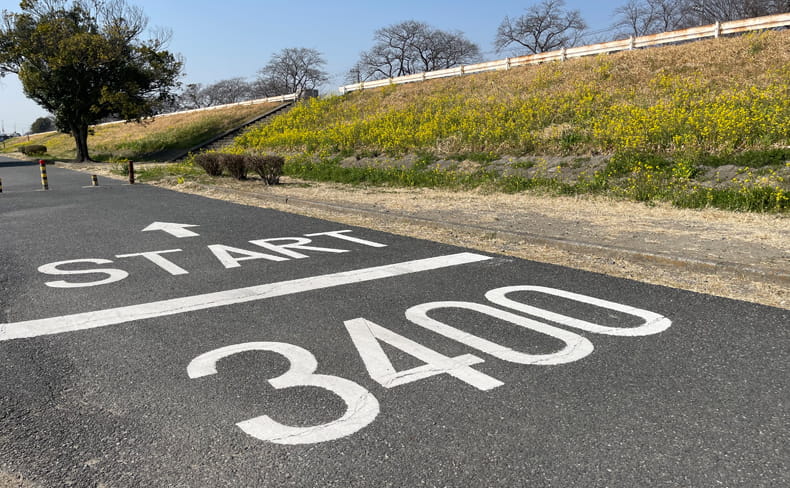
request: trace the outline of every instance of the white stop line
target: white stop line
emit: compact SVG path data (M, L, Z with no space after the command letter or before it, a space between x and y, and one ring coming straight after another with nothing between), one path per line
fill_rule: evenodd
M0 342L15 339L30 338L101 327L139 320L165 316L282 296L321 289L382 279L488 260L493 258L482 255L464 252L460 253L381 266L266 284L192 296L76 314L12 323L0 324Z

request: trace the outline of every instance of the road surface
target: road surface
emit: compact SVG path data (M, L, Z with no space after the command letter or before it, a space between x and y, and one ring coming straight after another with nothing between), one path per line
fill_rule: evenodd
M0 479L20 479L32 486L344 486L782 486L790 482L788 311L468 250L330 222L114 181L93 188L87 175L50 167L48 191L41 191L37 166L0 160Z

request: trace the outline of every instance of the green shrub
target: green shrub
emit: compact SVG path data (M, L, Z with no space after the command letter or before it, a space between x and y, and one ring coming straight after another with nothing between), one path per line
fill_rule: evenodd
M123 176L128 176L130 172L129 169L129 161L116 161L111 163L111 173Z
M745 166L753 168L758 168L773 165L781 165L790 160L790 147L784 148L773 148L762 150L752 150L739 153L718 155L706 154L698 157L699 164L707 166L716 167L727 165Z
M217 153L209 153L203 152L194 156L193 160L195 164L199 166L210 176L216 177L221 175L223 170L223 159L224 155Z
M247 167L252 170L254 170L268 185L278 184L283 171L284 163L284 158L280 156L270 155L247 155Z
M651 171L663 172L669 169L672 165L672 161L661 155L649 153L628 152L616 153L607 163L606 171L607 177L613 177L630 175L644 169Z
M247 165L246 156L238 154L222 154L222 165L232 177L238 180L243 180L247 178L248 169Z
M43 145L27 145L19 147L19 151L26 155L32 155L45 154L47 151L47 147Z

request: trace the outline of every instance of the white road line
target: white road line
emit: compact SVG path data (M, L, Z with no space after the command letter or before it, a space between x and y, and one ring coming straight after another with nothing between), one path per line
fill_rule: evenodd
M488 260L490 257L472 253L460 253L450 255L410 261L375 267L235 289L96 311L6 324L0 324L0 342L15 339L29 338L95 328L152 318L212 308L321 289L381 279Z

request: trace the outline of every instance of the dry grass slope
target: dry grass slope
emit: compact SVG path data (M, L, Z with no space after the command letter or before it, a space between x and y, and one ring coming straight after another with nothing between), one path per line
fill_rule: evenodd
M187 149L237 126L276 107L277 103L239 106L213 110L158 117L139 123L119 123L96 126L88 141L92 157L101 160L119 160L123 159L138 160L165 161L175 152ZM49 156L60 159L73 159L76 153L73 139L68 134L54 133L48 133L9 140L6 144L6 152L15 152L20 145L41 144L47 146Z

